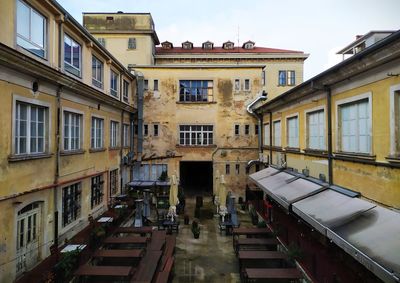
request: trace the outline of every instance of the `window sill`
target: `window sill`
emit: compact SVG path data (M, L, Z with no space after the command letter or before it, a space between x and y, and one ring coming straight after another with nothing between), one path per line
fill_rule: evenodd
M189 104L215 104L218 102L212 101L190 101L186 102L182 101L177 101L176 104L184 104L182 105Z
M106 148L92 148L88 150L90 151L88 152L93 153L106 151Z
M334 156L342 159L352 161L352 160L359 161L375 161L376 159L376 155L365 154L361 153L340 152L334 152Z
M123 149L129 149L131 147L129 146L123 146Z
M84 150L73 150L69 151L61 151L60 154L62 156L76 155L83 154L87 151Z
M398 155L390 155L384 158L390 163L395 164L400 164L400 154L396 154Z
M285 147L285 152L292 153L300 153L300 148L290 147Z
M316 149L306 148L305 150L304 148L304 153L308 155L315 156L324 156L324 157L328 155L328 152L325 150Z
M16 162L20 161L31 160L40 159L49 158L53 156L53 154L48 153L44 153L42 154L34 154L16 155L11 155L8 157L8 161L11 162Z
M116 147L109 147L108 150L110 151L119 150L122 148L118 146Z
M183 145L177 144L176 147L179 148L215 148L218 146L214 144L212 145Z

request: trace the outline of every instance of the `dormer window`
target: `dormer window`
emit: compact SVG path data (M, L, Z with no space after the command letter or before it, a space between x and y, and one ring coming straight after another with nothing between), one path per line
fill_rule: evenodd
M162 47L162 49L171 49L173 48L173 44L171 42L165 41L161 43Z
M229 50L230 49L234 49L234 43L230 41L226 41L228 42L223 43L223 49Z
M193 43L188 41L182 43L182 48L185 49L193 49Z
M215 44L211 43L213 42L207 41L203 43L202 46L203 49L207 49L209 50L213 49L213 45Z
M249 41L248 41L244 43L242 47L245 49L254 49L255 42Z

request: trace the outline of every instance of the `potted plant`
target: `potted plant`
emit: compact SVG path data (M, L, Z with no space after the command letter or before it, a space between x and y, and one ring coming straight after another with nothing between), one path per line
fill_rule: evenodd
M289 264L294 267L295 265L295 261L301 259L303 256L303 252L299 246L296 243L292 242L288 245L286 252L288 259Z
M200 234L200 228L199 223L197 219L194 219L192 222L192 226L191 228L193 235L195 239L198 239Z
M249 212L250 212L251 220L252 218L252 223L253 225L257 225L258 223L258 216L256 211L254 207L252 205Z
M184 217L184 223L185 225L189 225L189 215L185 214Z
M54 267L56 282L69 282L74 270L78 267L79 251L80 250L76 250L64 253L63 252L61 259Z

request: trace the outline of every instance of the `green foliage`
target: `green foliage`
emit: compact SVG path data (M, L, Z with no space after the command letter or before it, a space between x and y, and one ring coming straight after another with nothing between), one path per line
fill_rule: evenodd
M267 227L266 222L262 220L263 221L259 221L257 225L258 228L263 228Z
M162 171L162 172L159 178L157 179L160 181L165 181L169 178L168 177L167 171Z
M62 253L62 255L61 260L55 265L56 275L57 273L57 278L63 282L69 279L73 275L73 271L77 268L78 264L79 250L75 250L70 252Z
M299 259L303 258L303 252L299 246L296 243L292 242L288 245L286 253L288 257L289 261L291 261L293 264L295 260L299 260Z

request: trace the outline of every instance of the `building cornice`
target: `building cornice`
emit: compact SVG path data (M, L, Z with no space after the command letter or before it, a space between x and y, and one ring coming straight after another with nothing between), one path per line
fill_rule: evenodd
M201 68L218 69L222 68L233 69L254 68L265 68L266 64L244 64L236 65L230 64L232 65L226 64L174 64L152 65L136 65L130 64L129 63L128 68L137 69L194 69Z
M202 54L194 53L182 53L178 54L157 54L154 56L156 60L159 59L299 59L304 60L308 58L310 54L298 53L239 53L206 53Z
M5 67L13 69L17 71L34 77L43 81L57 84L63 88L72 90L76 94L93 99L96 101L130 112L136 112L135 108L111 97L100 91L51 67L46 65L27 56L1 43L0 44L0 65L4 65Z

